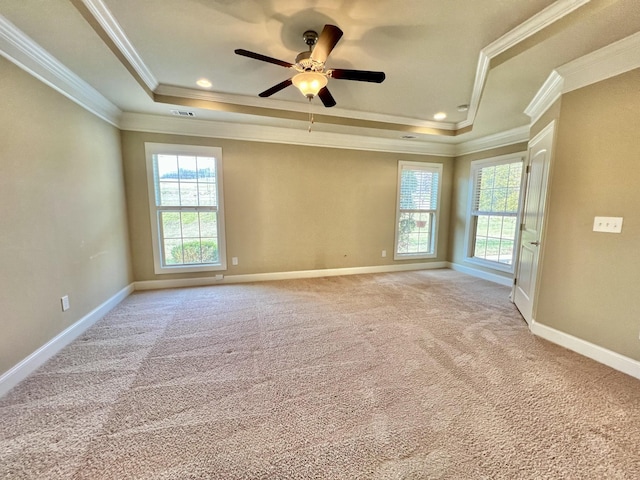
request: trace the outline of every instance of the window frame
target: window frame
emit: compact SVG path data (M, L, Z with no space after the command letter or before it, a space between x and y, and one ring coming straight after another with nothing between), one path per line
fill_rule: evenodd
M473 264L489 269L513 274L515 271L515 265L517 261L517 252L520 236L520 229L524 188L526 177L526 151L516 153L472 161L470 165L468 207L467 208L465 234L465 243L464 247L465 255L464 261ZM476 187L478 183L477 175L480 170L484 168L507 164L516 163L519 162L522 164L522 169L519 188L519 192L518 209L515 218L516 228L514 238L514 249L511 265L496 261L473 257L474 253L477 215L474 215L474 201L476 197Z
M408 161L398 160L397 185L396 208L394 251L394 260L428 259L437 257L438 237L438 231L441 206L443 165L442 163ZM430 232L430 252L404 253L398 253L398 244L400 237L400 230L399 226L401 215L407 209L401 209L401 201L402 173L404 169L426 171L437 174L438 178L437 182L436 203L436 209L415 209L415 210L432 214L432 222Z
M226 251L224 205L222 155L222 151L220 147L157 143L145 142L148 196L153 255L154 261L154 273L159 274L184 273L197 272L227 270ZM194 156L215 158L217 199L216 200L216 207L190 206L169 206L165 209L157 205L157 199L154 157L158 155L173 155ZM192 264L164 265L162 254L162 228L159 215L160 211L177 211L182 212L186 211L203 212L216 211L218 250L218 263Z

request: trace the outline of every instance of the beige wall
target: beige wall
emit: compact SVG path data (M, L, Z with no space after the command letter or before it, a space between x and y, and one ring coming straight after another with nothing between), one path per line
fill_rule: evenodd
M449 242L449 262L511 279L514 275L492 269L485 268L474 263L465 262L466 255L465 247L467 215L470 195L469 186L471 167L471 162L520 152L526 152L527 148L526 142L457 157L453 174L453 193L451 211Z
M0 358L0 375L129 284L131 279L119 131L86 111L47 86L0 57L0 97L2 101L0 112L0 298L1 311ZM69 295L71 307L66 313L61 312L60 297Z
M564 95L562 99L556 142L556 151L551 173L545 250L541 268L540 286L535 317L536 321L634 359L640 360L640 230L640 100L638 87L640 83L640 70L636 70ZM594 216L624 216L623 232L619 235L592 232Z
M122 140L135 280L145 280L196 277L204 274L187 274L155 275L153 269L144 146L145 142L172 143L220 146L223 152L224 191L228 268L224 273L228 275L384 265L409 262L394 262L393 255L397 174L397 160L426 161L444 164L438 255L437 259L416 261L443 261L447 259L448 225L450 211L452 159L448 158L311 147L132 132L122 132ZM238 257L239 265L231 266L230 257ZM382 249L387 250L387 258L380 257Z

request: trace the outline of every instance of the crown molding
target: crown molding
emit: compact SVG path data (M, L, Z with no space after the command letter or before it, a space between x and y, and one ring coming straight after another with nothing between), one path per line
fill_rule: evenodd
M551 72L551 73L540 89L536 94L528 106L525 108L524 113L531 117L531 123L536 123L545 112L561 97L563 90L564 78L555 70Z
M332 108L331 117L347 118L356 122L369 122L373 124L383 124L409 127L398 129L410 131L416 128L434 131L426 133L446 134L449 130L454 136L457 130L467 129L474 124L492 59L562 18L592 0L557 0L557 1L490 44L480 52L467 118L459 123L436 122L396 116ZM157 80L146 66L102 0L74 0L81 1L121 53L129 67L136 71L156 101L162 97L183 98L187 101L192 100L209 102L209 106L224 104L231 106L239 106L238 112L247 107L295 112L307 111L306 105L273 99L265 100L250 96L215 93L158 84Z
M73 0L75 4L81 3L86 8L86 12L92 17L87 20L95 20L100 28L109 38L115 48L121 55L120 59L130 71L133 69L156 103L164 97L171 97L175 99L195 100L201 102L208 102L210 107L212 103L216 105L227 104L232 111L235 104L241 107L252 107L263 110L276 110L303 113L308 113L308 105L303 103L261 98L256 96L251 96L221 93L160 84L141 58L113 15L102 0ZM453 135L456 128L455 124L448 122L441 122L368 112L362 112L336 108L332 108L329 116L354 120L358 123L368 122L373 124L396 125L400 131L414 131L420 129L425 133L446 135L448 130Z
M491 59L501 54L554 23L592 0L558 0L530 18L483 49L484 53Z
M306 132L286 128L125 113L65 66L0 14L0 54L95 115L121 129L279 143L413 154L423 154L452 157L500 147L529 140L528 126L457 144L405 140L314 131L311 136ZM455 129L472 127L492 59L591 0L566 0L557 2L483 49L480 53L468 119L457 124L434 122L396 116L336 109L331 109L335 117L349 120L403 126L409 131L419 129L449 131L448 135L456 135ZM552 72L524 112L535 121L563 94L640 67L640 32L560 67ZM260 98L203 91L159 84L139 56L102 0L80 0L149 87L157 93L196 101L215 102L298 113L307 113L307 105L271 99L267 102Z
M498 148L529 141L530 125L526 125L512 129L465 142L456 145L456 156L464 155L484 151L491 149Z
M477 67L467 118L455 125L457 130L470 126L474 124L490 66L491 60L569 14L592 0L558 0L540 12L507 33L481 50Z
M296 129L250 124L212 121L189 118L173 117L124 112L119 126L123 130L205 137L271 143L279 143L306 146L359 150L452 157L456 156L456 147L452 144L416 141L316 131L308 132L306 128Z
M466 119L456 124L456 128L459 130L465 128L472 127L475 121L481 98L483 92L490 66L490 62L491 58L483 51L480 51L474 83L472 90L471 99L469 104L469 108Z
M556 69L551 73L524 112L532 118L532 123L536 122L553 104L561 95L610 78L640 67L640 32L639 32L570 62Z
M640 32L638 32L566 64L558 68L558 72L564 79L563 94L621 74L634 69L640 67Z
M175 86L160 84L154 93L158 96L165 96L190 100L228 104L272 110L276 110L309 114L309 105L305 103L263 98L256 96L250 96L207 91ZM369 112L363 112L331 107L330 116L365 122L371 122L392 125L398 125L438 131L453 131L457 130L454 123L440 122ZM406 131L413 130L409 127Z
M462 144L458 146L452 143L426 142L416 140L396 139L314 131L310 134L305 130L249 124L229 123L144 114L124 113L117 107L16 27L0 14L0 54L41 81L100 118L123 130L143 131L156 133L188 135L274 143L286 143L298 145L438 156L453 157L471 150L478 151L521 141L520 137L510 132L494 135ZM224 100L210 92L192 91L191 96L195 98ZM158 86L160 90L170 92L176 87Z
M0 14L0 54L19 67L95 115L117 127L121 113L120 109L40 46L3 16Z
M129 64L136 72L149 91L153 92L158 87L159 83L151 71L146 65L131 43L119 24L102 0L81 0L90 13L99 24Z

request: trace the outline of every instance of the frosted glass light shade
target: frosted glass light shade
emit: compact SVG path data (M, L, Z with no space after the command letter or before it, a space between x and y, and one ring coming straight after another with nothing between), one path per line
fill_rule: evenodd
M328 80L326 76L315 72L303 72L296 75L292 78L292 83L307 97L312 97L318 94L321 89L327 85Z

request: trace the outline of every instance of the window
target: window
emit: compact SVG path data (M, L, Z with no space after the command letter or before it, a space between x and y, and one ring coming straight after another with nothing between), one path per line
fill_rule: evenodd
M440 180L442 172L442 164L400 161L398 170L398 189L395 252L394 259L421 258L431 258L436 256L437 225L439 213L439 200Z
M523 156L519 154L515 156L500 157L471 163L471 197L468 222L468 237L467 260L489 267L509 272L513 271L516 240L518 235L520 196L522 182Z
M226 269L226 259L224 235L224 217L223 210L221 149L216 147L201 147L178 145L145 143L147 167L155 273L189 272Z

